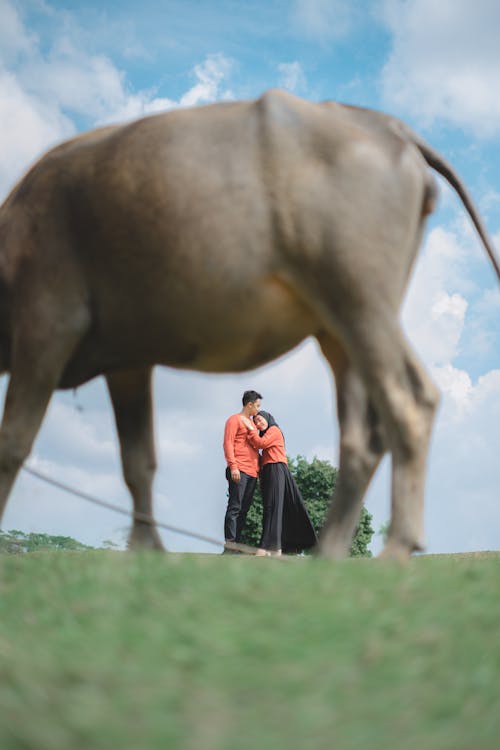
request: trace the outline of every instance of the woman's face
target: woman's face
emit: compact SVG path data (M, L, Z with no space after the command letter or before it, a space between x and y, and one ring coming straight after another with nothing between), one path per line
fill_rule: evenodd
M255 425L258 430L263 431L267 429L268 425L268 423L266 419L261 415L256 415L253 420Z

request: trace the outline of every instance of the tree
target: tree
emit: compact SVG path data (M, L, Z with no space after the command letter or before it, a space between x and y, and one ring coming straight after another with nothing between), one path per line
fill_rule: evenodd
M331 498L334 493L338 470L328 461L314 457L312 461L308 461L305 457L299 455L295 459L288 458L290 470L300 490L313 525L318 534L325 521ZM254 546L258 546L262 528L262 497L258 486L250 509L241 542ZM350 553L351 556L371 556L368 546L374 533L371 514L363 507L358 527L356 531Z
M63 536L55 536L42 533L26 533L19 530L0 531L0 553L20 554L25 553L43 550L89 550L94 548L79 542L71 537Z

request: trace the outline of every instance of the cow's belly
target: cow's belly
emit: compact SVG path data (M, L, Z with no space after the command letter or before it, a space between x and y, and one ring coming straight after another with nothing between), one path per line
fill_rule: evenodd
M107 320L98 320L97 324L81 342L66 370L60 387L73 387L96 376L107 372L159 364L176 368L218 373L243 371L257 367L274 359L289 351L318 329L314 315L285 282L274 277L257 283L245 285L227 295L213 293L209 298L171 302L151 299L140 305L119 306L114 317L107 309Z
M261 365L287 352L315 331L315 320L310 310L283 281L273 277L242 289L238 293L225 300L221 306L214 304L184 326L179 343L184 346L188 340L194 342L192 361L172 361L172 344L178 340L177 335L173 335L166 352L167 360L164 364L211 372L244 371Z

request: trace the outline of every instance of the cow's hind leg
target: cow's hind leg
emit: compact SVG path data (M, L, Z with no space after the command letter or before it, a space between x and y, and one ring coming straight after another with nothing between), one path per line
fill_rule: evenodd
M349 552L355 530L358 523L365 493L369 483L384 453L384 446L379 419L368 397L364 383L351 365L345 353L337 341L329 336L319 335L318 339L323 352L335 374L337 397L337 406L340 434L340 450L339 473L332 503L319 540L319 553L325 557L337 559L344 558Z
M380 398L387 415L386 424L391 447L392 467L391 517L386 544L380 556L391 559L406 559L411 552L424 550L424 492L428 451L435 414L440 398L439 392L400 333L401 353L399 365L387 370L380 384Z
M411 268L419 247L432 189L427 170L413 150L404 148L397 155L377 146L360 148L357 139L352 152L347 146L345 158L338 162L346 171L335 171L333 182L343 188L331 192L330 206L338 206L326 227L331 227L325 237L323 250L310 251L310 268L306 263L297 268L297 280L322 320L321 328L339 339L357 376L361 378L381 425L384 442L392 457L392 514L384 556L405 558L423 546L423 496L427 454L433 420L438 400L438 392L406 341L399 323L399 310Z
M152 393L152 371L149 367L135 370L108 374L106 379L113 406L120 444L122 465L124 477L133 499L134 511L151 518L150 522L134 518L128 544L130 549L141 548L164 549L157 529L152 519L152 484L156 468L153 422Z
M396 319L388 319L386 315L377 320L377 311L372 309L370 313L358 314L356 323L351 326L349 335L352 358L381 420L384 438L392 456L392 510L387 542L381 556L405 560L411 552L423 549L423 502L427 455L433 421L439 398L438 390L423 369L404 337Z

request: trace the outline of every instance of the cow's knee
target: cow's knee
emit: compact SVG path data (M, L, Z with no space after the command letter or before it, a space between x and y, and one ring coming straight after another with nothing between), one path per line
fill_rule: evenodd
M0 474L7 475L17 471L29 455L31 448L31 443L17 439L12 438L4 433L0 434Z
M145 459L139 456L135 456L130 453L124 456L123 463L123 475L126 484L133 497L150 490L157 467L156 460L152 458Z
M421 368L413 365L407 367L408 378L405 383L395 382L389 383L387 390L390 396L392 427L392 451L398 461L409 462L421 455L422 449L426 450L440 397L439 391L430 378Z
M369 431L354 439L350 436L346 437L341 440L341 465L346 474L363 481L366 476L371 474L374 468L378 463L384 452L384 446L381 437Z
M341 465L346 481L350 478L354 483L363 485L368 477L370 477L378 464L385 451L385 442L378 416L371 403L367 401L365 412L360 419L343 425L341 430L340 449Z
M9 494L18 472L24 462L28 456L31 449L31 443L10 439L5 433L0 433L0 520L2 518Z

